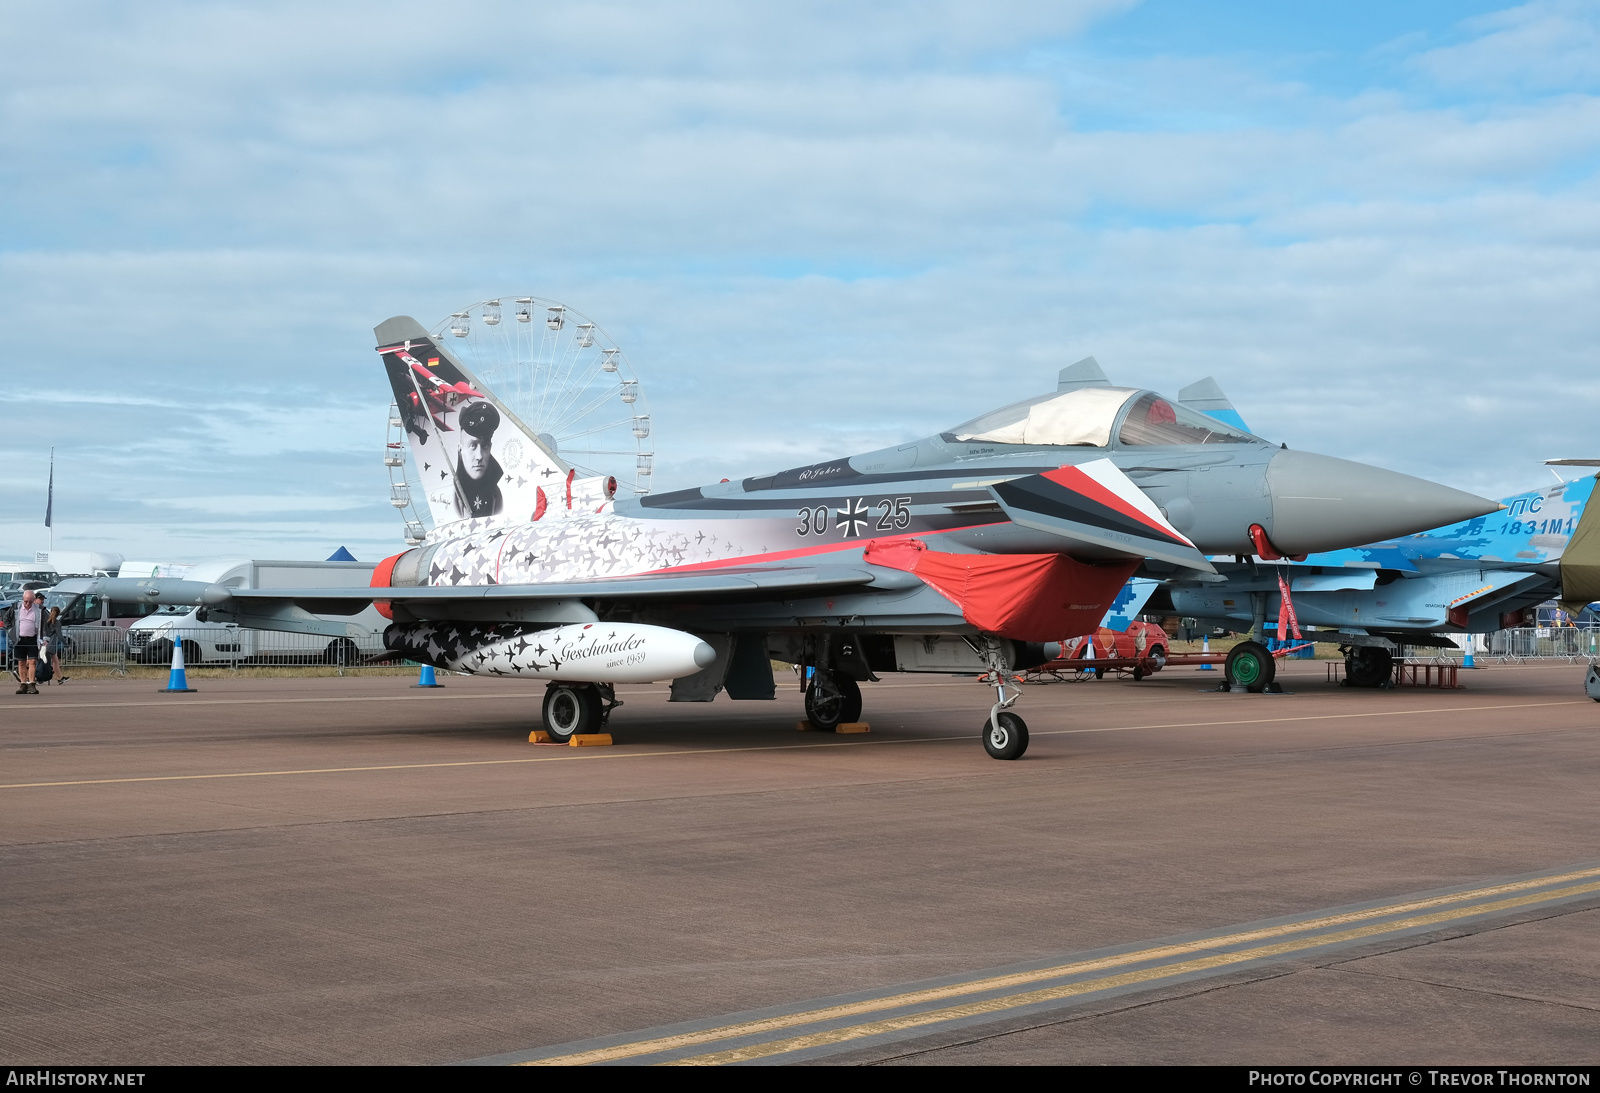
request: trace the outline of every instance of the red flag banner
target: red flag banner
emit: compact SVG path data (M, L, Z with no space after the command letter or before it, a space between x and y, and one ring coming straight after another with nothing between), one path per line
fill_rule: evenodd
M1280 572L1277 579L1280 587L1281 601L1278 622L1278 641L1287 641L1287 632L1290 627L1296 640L1302 638L1292 603L1289 586Z

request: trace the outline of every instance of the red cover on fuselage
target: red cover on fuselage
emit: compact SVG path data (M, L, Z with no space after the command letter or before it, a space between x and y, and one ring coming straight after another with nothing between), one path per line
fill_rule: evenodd
M929 550L920 540L902 540L886 543L870 542L863 555L868 563L911 572L959 607L966 621L986 633L1024 641L1057 641L1094 632L1115 596L1141 562L1137 560L1102 566L1085 564L1060 554L997 555L948 553Z

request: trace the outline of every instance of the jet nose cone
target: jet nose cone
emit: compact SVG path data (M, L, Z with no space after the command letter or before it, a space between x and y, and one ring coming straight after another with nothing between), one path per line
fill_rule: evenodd
M1265 473L1273 504L1271 544L1287 555L1352 547L1448 525L1498 510L1499 503L1429 481L1359 463L1313 453L1285 450L1275 454Z
M692 654L694 662L701 669L709 667L716 660L716 653L714 647L700 639L695 646Z

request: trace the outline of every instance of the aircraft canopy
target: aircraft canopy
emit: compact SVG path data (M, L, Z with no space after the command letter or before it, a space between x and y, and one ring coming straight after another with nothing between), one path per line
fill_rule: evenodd
M1132 402L1117 439L1124 445L1179 445L1256 442L1253 436L1152 392L1113 387L1092 387L1045 395L996 410L958 426L951 431L956 440L1022 445L1109 447L1115 422L1125 406Z

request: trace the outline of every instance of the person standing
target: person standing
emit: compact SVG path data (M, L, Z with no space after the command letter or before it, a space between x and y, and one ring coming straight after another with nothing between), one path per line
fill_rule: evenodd
M35 680L38 651L38 644L43 625L41 606L33 590L25 590L21 602L15 610L14 619L13 645L18 666L19 694L39 694Z
M53 607L48 610L42 630L41 655L49 657L52 677L59 686L69 678L61 673L61 651L63 639L59 607Z

